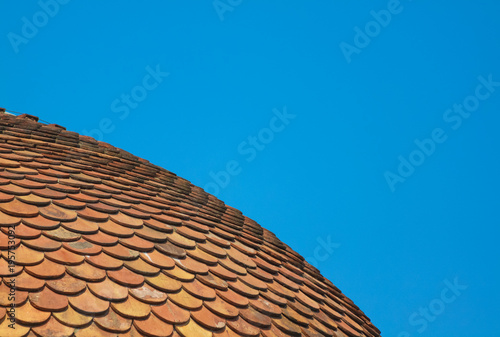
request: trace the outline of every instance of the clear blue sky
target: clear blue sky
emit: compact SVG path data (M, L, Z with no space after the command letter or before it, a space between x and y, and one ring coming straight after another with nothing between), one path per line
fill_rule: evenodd
M161 166L216 194L226 203L243 211L315 264L330 279L361 307L386 336L500 336L495 324L500 300L499 212L500 166L499 126L500 118L500 3L493 1L457 1L444 4L427 1L251 1L229 0L211 1L59 1L1 1L0 6L0 107L37 115L42 119L101 139Z

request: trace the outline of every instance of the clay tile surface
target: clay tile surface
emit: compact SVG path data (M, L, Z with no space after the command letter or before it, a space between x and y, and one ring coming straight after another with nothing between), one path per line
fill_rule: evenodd
M260 225L198 187L166 170L105 143L67 131L62 126L39 124L37 116L0 114L0 336L182 336L186 337L199 336L288 336L377 337L381 333L357 306L297 253ZM16 305L16 330L9 328L9 307ZM8 296L15 283L15 298Z

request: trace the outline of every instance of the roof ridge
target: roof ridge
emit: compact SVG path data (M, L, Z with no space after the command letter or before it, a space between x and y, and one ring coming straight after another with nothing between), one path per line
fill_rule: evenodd
M33 123L33 125L40 125L40 127L32 130L33 131L37 130L40 128L50 128L57 129L62 132L57 132L53 129L51 134L55 137L47 137L45 138L53 138L55 143L60 143L64 145L64 141L69 141L73 137L76 141L76 136L78 136L78 144L65 144L69 146L75 146L87 149L93 149L97 152L105 153L109 155L114 155L119 157L124 154L126 158L132 158L156 167L161 168L160 166L151 163L147 160L134 155L127 151L105 142L96 140L95 138L77 133L78 132L68 131L65 127L58 124L51 123L51 124L42 123L39 117L24 113L19 115L11 114L4 108L0 108L0 128L4 120L10 122L14 127L19 126L25 126L25 124ZM108 150L103 152L97 150L99 147ZM45 140L50 143L50 139Z

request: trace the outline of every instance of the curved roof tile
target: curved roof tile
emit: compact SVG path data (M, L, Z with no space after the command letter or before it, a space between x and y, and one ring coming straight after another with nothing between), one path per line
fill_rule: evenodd
M166 170L108 144L67 131L62 126L38 124L38 118L27 115L15 116L2 114L0 120L0 336L11 336L301 336L374 337L380 333L360 309L299 255L269 231L200 188ZM9 329L9 306L16 303L16 330ZM16 285L15 298L8 297L13 280Z

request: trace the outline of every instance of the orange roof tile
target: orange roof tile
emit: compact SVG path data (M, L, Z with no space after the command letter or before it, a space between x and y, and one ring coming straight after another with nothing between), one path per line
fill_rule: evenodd
M372 337L381 335L363 312L299 255L270 232L238 211L174 174L110 145L67 131L63 127L38 123L38 118L30 115L15 116L0 113L0 335L5 336L249 336L357 336ZM7 310L12 303L16 304L16 330L9 329ZM12 279L17 284L15 299L8 296ZM15 252L14 264L9 264L9 248Z

